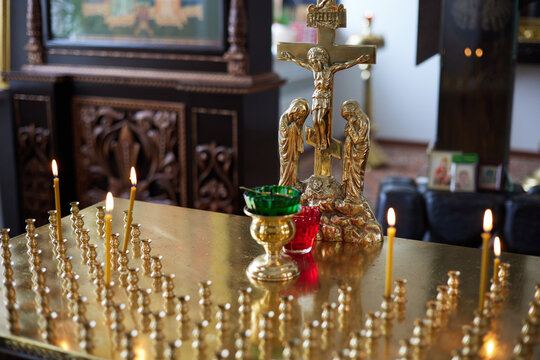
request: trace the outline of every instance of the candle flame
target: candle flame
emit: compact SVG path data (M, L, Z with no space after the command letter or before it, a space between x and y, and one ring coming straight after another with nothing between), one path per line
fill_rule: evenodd
M486 344L486 354L490 359L494 354L494 353L496 345L494 340L489 340Z
M499 257L501 254L501 242L499 236L496 236L494 240L494 253L496 257Z
M388 210L387 217L387 221L388 225L393 227L394 226L396 221L396 217L394 209L391 206Z
M52 162L51 166L52 168L52 172L54 177L58 177L58 168L57 163L55 159L53 159Z
M70 350L70 348L69 344L66 340L62 340L61 342L60 340L59 346L64 350Z
M491 231L493 227L493 217L491 209L487 209L484 214L483 223L483 229L485 233L491 232Z
M134 167L131 167L130 176L130 180L132 184L132 186L136 186L137 184L137 179L136 172Z
M366 19L366 20L371 21L373 18L373 13L370 11L366 11L364 15Z
M108 192L106 198L106 212L110 212L109 213L114 209L114 202L113 197L111 192Z

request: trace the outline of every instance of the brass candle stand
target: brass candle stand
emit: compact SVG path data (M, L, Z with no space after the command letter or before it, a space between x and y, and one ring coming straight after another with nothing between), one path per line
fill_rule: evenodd
M250 278L261 281L271 281L278 282L287 281L298 276L300 272L296 263L287 255L282 253L282 246L288 243L295 234L296 228L292 218L296 213L280 216L266 216L254 214L245 208L244 212L252 218L250 232L253 239L265 249L265 254L257 257L251 262L246 271L247 274Z

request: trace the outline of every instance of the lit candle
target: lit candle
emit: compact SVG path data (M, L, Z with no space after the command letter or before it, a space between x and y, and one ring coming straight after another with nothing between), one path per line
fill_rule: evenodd
M112 221L112 211L114 208L114 202L113 197L111 192L108 192L106 197L105 232L105 277L106 285L110 285L111 279L111 243Z
M393 249L394 237L396 232L396 228L394 226L396 221L396 217L395 212L393 208L389 208L387 215L387 222L389 226L387 230L387 249L386 270L385 293L385 297L390 297L391 295L392 278L393 256Z
M57 162L53 158L52 162L53 184L55 199L55 204L57 220L57 240L61 243L63 238L62 235L61 211L60 196L58 169Z
M495 255L493 267L493 283L497 284L499 281L498 273L500 264L501 246L499 235L494 238L494 255Z
M130 232L132 220L134 202L135 198L136 190L137 179L135 169L134 167L131 167L130 175L130 179L132 186L130 192L130 199L126 225L123 247L122 252L126 252L128 244L130 237Z
M491 209L487 209L484 214L483 225L483 229L484 231L481 235L483 241L482 246L482 256L481 273L479 295L479 312L481 316L484 306L484 300L487 282L488 267L489 247L489 242L491 237L491 233L493 221L493 217Z

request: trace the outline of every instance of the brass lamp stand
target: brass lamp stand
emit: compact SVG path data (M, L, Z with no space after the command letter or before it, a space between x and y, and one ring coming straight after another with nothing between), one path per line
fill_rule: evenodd
M371 121L371 127L370 136L371 142L370 147L370 151L367 163L368 168L379 168L388 165L387 157L380 145L377 142L374 137L377 128L373 119L372 100L372 88L371 84L372 72L372 65L367 63L358 65L361 70L361 79L365 82L364 103L365 112ZM371 27L373 16L370 12L365 14L366 24L364 32L360 35L353 35L349 37L347 44L352 45L373 45L377 47L377 49L384 47L384 37L372 33Z

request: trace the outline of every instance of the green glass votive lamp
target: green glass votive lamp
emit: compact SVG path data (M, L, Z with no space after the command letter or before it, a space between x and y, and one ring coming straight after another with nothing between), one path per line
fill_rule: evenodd
M286 281L297 277L300 272L295 262L288 256L281 252L282 246L288 243L294 236L296 229L293 218L302 208L299 204L300 192L294 188L282 186L261 186L244 191L244 197L246 204L244 212L253 219L250 226L250 232L255 241L264 247L266 254L256 257L247 268L246 273L250 278L261 281Z

